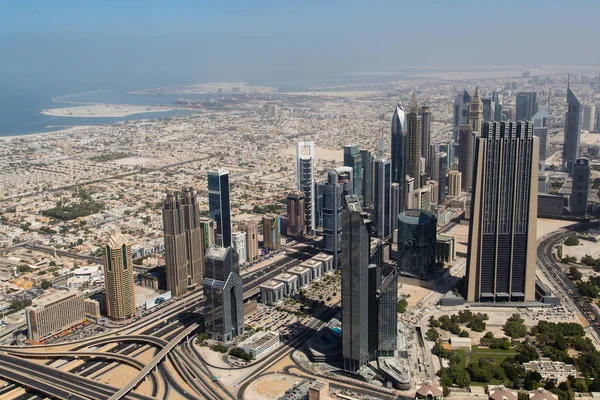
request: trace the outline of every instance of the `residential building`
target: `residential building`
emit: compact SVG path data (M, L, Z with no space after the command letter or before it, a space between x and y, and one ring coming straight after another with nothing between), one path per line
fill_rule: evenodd
M253 220L246 220L238 224L238 228L242 231L246 233L246 243L247 247L246 250L247 260L252 261L256 260L260 254L258 244L258 222Z
M459 133L460 137L459 158L458 170L462 176L461 183L462 181L462 191L467 192L471 191L473 175L473 163L475 134L473 131L471 126L465 125L461 125Z
M213 219L205 217L200 217L199 219L201 228L202 236L202 242L204 253L205 253L207 249L216 244L216 223Z
M572 190L569 203L570 205L571 214L575 216L585 216L587 212L588 201L590 185L591 172L589 160L585 158L579 158L573 167L573 171Z
M314 142L297 142L296 160L297 164L296 171L296 177L297 189L304 193L305 216L306 232L312 235L317 225L316 220L315 210L316 203L314 169Z
M329 393L329 383L326 381L317 380L312 382L309 386L309 395L308 400L330 400Z
M442 204L445 202L446 189L447 183L447 170L448 166L447 161L447 154L444 152L436 152L433 159L432 177L434 181L438 182L437 203Z
M212 339L227 343L237 336L243 334L244 330L243 297L243 282L239 274L239 263L238 254L230 247L213 247L207 250L205 260L205 278L203 283L204 297L204 321L205 331Z
M573 168L575 161L579 158L580 144L581 114L581 104L569 86L567 93L567 108L564 139L563 150L563 169L570 174L573 172Z
M162 208L164 240L165 244L165 265L167 288L175 296L179 296L186 292L188 288L188 282L189 261L187 251L187 242L184 217L181 199L178 192L168 192Z
M456 238L453 236L439 234L441 235L437 235L436 246L435 253L436 261L440 261L446 263L452 262L456 260Z
M587 131L589 132L593 132L595 127L595 118L596 114L595 105L591 104L588 104L583 106L583 114L582 129Z
M467 261L466 282L467 301L486 302L511 302L535 301L537 186L537 168L539 149L538 138L533 135L533 128L530 122L520 121L516 123L484 122L482 136L477 138L475 162L475 176L472 199Z
M98 301L88 298L84 300L84 303L85 315L92 318L100 318L100 306Z
M223 247L227 247L231 246L231 215L230 192L230 181L229 172L225 170L220 169L208 172L208 184L209 210L210 218L216 221L217 229L217 245Z
M248 260L247 253L247 243L246 239L247 233L245 232L238 231L232 233L232 245L233 249L237 252L240 265L242 265Z
M429 211L416 209L412 209L399 214L398 219L398 242L396 263L399 272L420 278L427 278L435 270L435 264L437 221L436 215Z
M276 214L268 213L263 216L263 238L264 242L263 247L274 251L280 249L280 239L279 216Z
M448 195L456 197L456 196L460 195L462 186L462 173L456 170L452 170L447 173L448 181Z
M288 224L287 235L290 237L303 237L306 228L305 223L305 213L306 209L305 204L305 194L299 191L288 194L287 199L287 204Z
M134 275L130 244L126 240L124 236L118 231L113 231L110 235L104 249L103 261L104 265L104 272L106 295L106 305L107 315L110 319L117 320L123 320L130 319L136 316L136 308L134 286Z
M55 289L48 289L45 293L32 301L32 305L26 308L25 313L27 328L27 336L30 341L38 343L86 321L85 315L84 296L82 292L76 291L63 291Z

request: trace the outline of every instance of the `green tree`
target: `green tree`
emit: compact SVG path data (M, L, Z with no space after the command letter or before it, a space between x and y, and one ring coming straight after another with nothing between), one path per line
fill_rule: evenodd
M574 266L573 266L569 268L569 274L573 280L577 280L575 281L581 280L582 276L581 272ZM583 258L581 261L582 261L583 264Z
M45 279L43 279L40 285L41 289L45 290L50 288L52 285L53 284L49 281Z
M576 234L573 234L567 238L564 243L565 245L570 246L576 246L580 244L580 242Z
M434 342L438 340L440 336L438 332L435 328L429 328L426 333L426 338L431 341L435 341Z
M519 338L525 337L527 333L527 329L524 324L524 320L517 314L513 314L506 322L503 327L503 329L506 335L514 339Z
M407 299L403 298L402 299L398 301L397 308L397 312L400 313L405 313L408 305Z

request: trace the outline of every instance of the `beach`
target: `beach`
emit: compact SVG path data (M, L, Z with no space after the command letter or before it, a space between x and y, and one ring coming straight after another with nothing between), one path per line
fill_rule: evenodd
M73 107L49 109L42 110L41 113L45 115L60 117L73 117L118 118L136 114L145 113L171 111L175 108L170 107L154 106L120 105L116 104L92 104L94 105L89 105Z

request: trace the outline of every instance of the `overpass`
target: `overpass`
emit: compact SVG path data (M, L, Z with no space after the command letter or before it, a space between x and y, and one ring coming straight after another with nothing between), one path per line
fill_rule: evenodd
M106 359L110 361L118 361L140 370L144 369L144 364L137 360L128 356L116 353L106 352L85 351L79 352L71 352L67 351L59 352L35 352L37 353L22 351L11 351L7 354L18 356L24 358L88 358L92 359L95 358Z
M168 355L170 351L178 345L180 341L187 337L190 334L200 326L198 324L194 323L184 330L172 340L167 345L126 385L110 397L109 400L117 400L123 398L141 382L150 372L153 369Z

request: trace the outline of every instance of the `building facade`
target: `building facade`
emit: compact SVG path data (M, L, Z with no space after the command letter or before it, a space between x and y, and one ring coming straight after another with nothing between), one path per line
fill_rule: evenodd
M243 282L239 274L239 262L237 253L230 247L211 247L207 252L205 259L205 277L203 285L205 299L204 306L204 316L205 332L210 335L212 339L227 343L237 336L243 334L244 330L243 297Z
M519 92L516 96L516 121L531 121L533 116L538 112L537 93L535 92Z
M391 147L392 181L400 185L400 199L399 210L402 211L406 208L406 176L407 172L406 159L406 118L404 108L399 102L392 117L391 130Z
M411 176L415 179L415 189L421 188L421 127L422 121L419 112L418 104L416 96L416 92L413 92L410 108L406 118L407 133L406 134L406 162L407 174Z
M374 198L375 220L375 232L377 237L383 240L390 237L393 233L393 229L391 211L391 202L392 198L391 193L392 178L391 174L392 170L391 162L384 157L385 149L385 143L383 139L378 143L378 156L374 163L375 167L375 194Z
M288 237L303 237L306 228L305 213L306 209L305 204L305 194L299 191L288 194L287 199L288 226L287 233Z
M563 149L563 169L570 174L572 174L575 161L579 158L580 144L581 114L581 104L580 102L570 88L567 89L567 109L565 125L565 129Z
M353 172L353 193L358 195L362 195L363 191L363 172L362 157L358 145L348 145L344 147L344 166L352 168Z
M280 236L279 217L277 214L269 213L263 216L263 238L264 242L263 247L268 248L273 251L280 249Z
M374 176L373 165L373 157L370 151L366 150L360 150L362 160L363 174L363 179L362 186L363 190L362 194L363 198L363 205L372 205L374 200L373 195Z
M220 169L208 172L208 184L209 210L210 218L216 221L217 233L216 242L218 246L225 247L231 246L231 233L232 229L231 224L230 186L230 179L229 172L225 170Z
M473 165L474 147L475 135L472 130L472 127L467 125L461 125L459 133L460 139L458 171L461 173L462 177L461 181L462 183L462 191L466 192L470 192L471 190L473 174Z
M242 265L248 260L247 253L247 243L246 239L247 233L239 231L232 233L232 245L233 249L237 252L240 265Z
M538 138L533 135L533 128L531 122L503 123L484 123L482 138L477 138L475 183L472 198L467 260L466 285L467 301L485 302L528 301L535 301L535 279L537 192L537 168L539 148Z
M533 128L533 134L539 138L539 154L538 171L541 172L545 171L545 164L547 155L548 141L548 117L549 119L548 105L539 110L532 118Z
M448 195L456 197L456 196L460 195L462 187L462 173L456 170L452 170L447 173L448 181Z
M305 216L306 232L312 235L317 225L316 223L315 206L316 199L315 192L314 165L314 142L297 142L296 160L297 164L296 169L296 175L297 189L305 194L304 202L305 208Z
M131 253L131 247L127 242L124 236L119 231L114 231L110 235L104 249L103 261L104 265L104 272L106 295L106 303L107 315L110 319L119 320L124 320L132 318L136 316L136 310L134 286L134 275L132 258Z
M328 171L328 182L323 185L323 231L324 251L329 254L333 255L334 261L334 268L338 268L340 264L341 240L342 227L341 222L341 216L343 208L343 199L344 193L348 194L352 194L352 169L348 167L341 167Z
M431 154L429 150L431 146L431 125L432 117L431 110L429 106L423 105L421 108L421 156L425 161L425 172L429 177L433 173L431 172L432 160Z
M260 254L258 244L258 222L253 220L246 220L238 224L238 228L242 231L246 233L246 248L247 260L250 261L256 260Z
M28 339L33 342L40 342L86 321L85 315L84 296L82 292L74 291L61 291L54 289L50 289L41 296L33 300L32 305L26 308L25 312L27 328Z
M584 158L576 160L573 170L572 191L570 198L570 206L571 214L575 216L585 216L587 212L588 199L589 195L591 172L589 160Z
M179 296L186 292L188 287L188 278L189 262L187 252L187 242L184 219L181 200L178 192L168 192L162 208L164 241L165 243L165 265L167 288L175 296Z
M427 278L435 270L435 256L437 224L437 219L436 215L428 211L417 209L412 209L399 214L398 219L398 231L397 264L398 271L402 273L420 278Z

